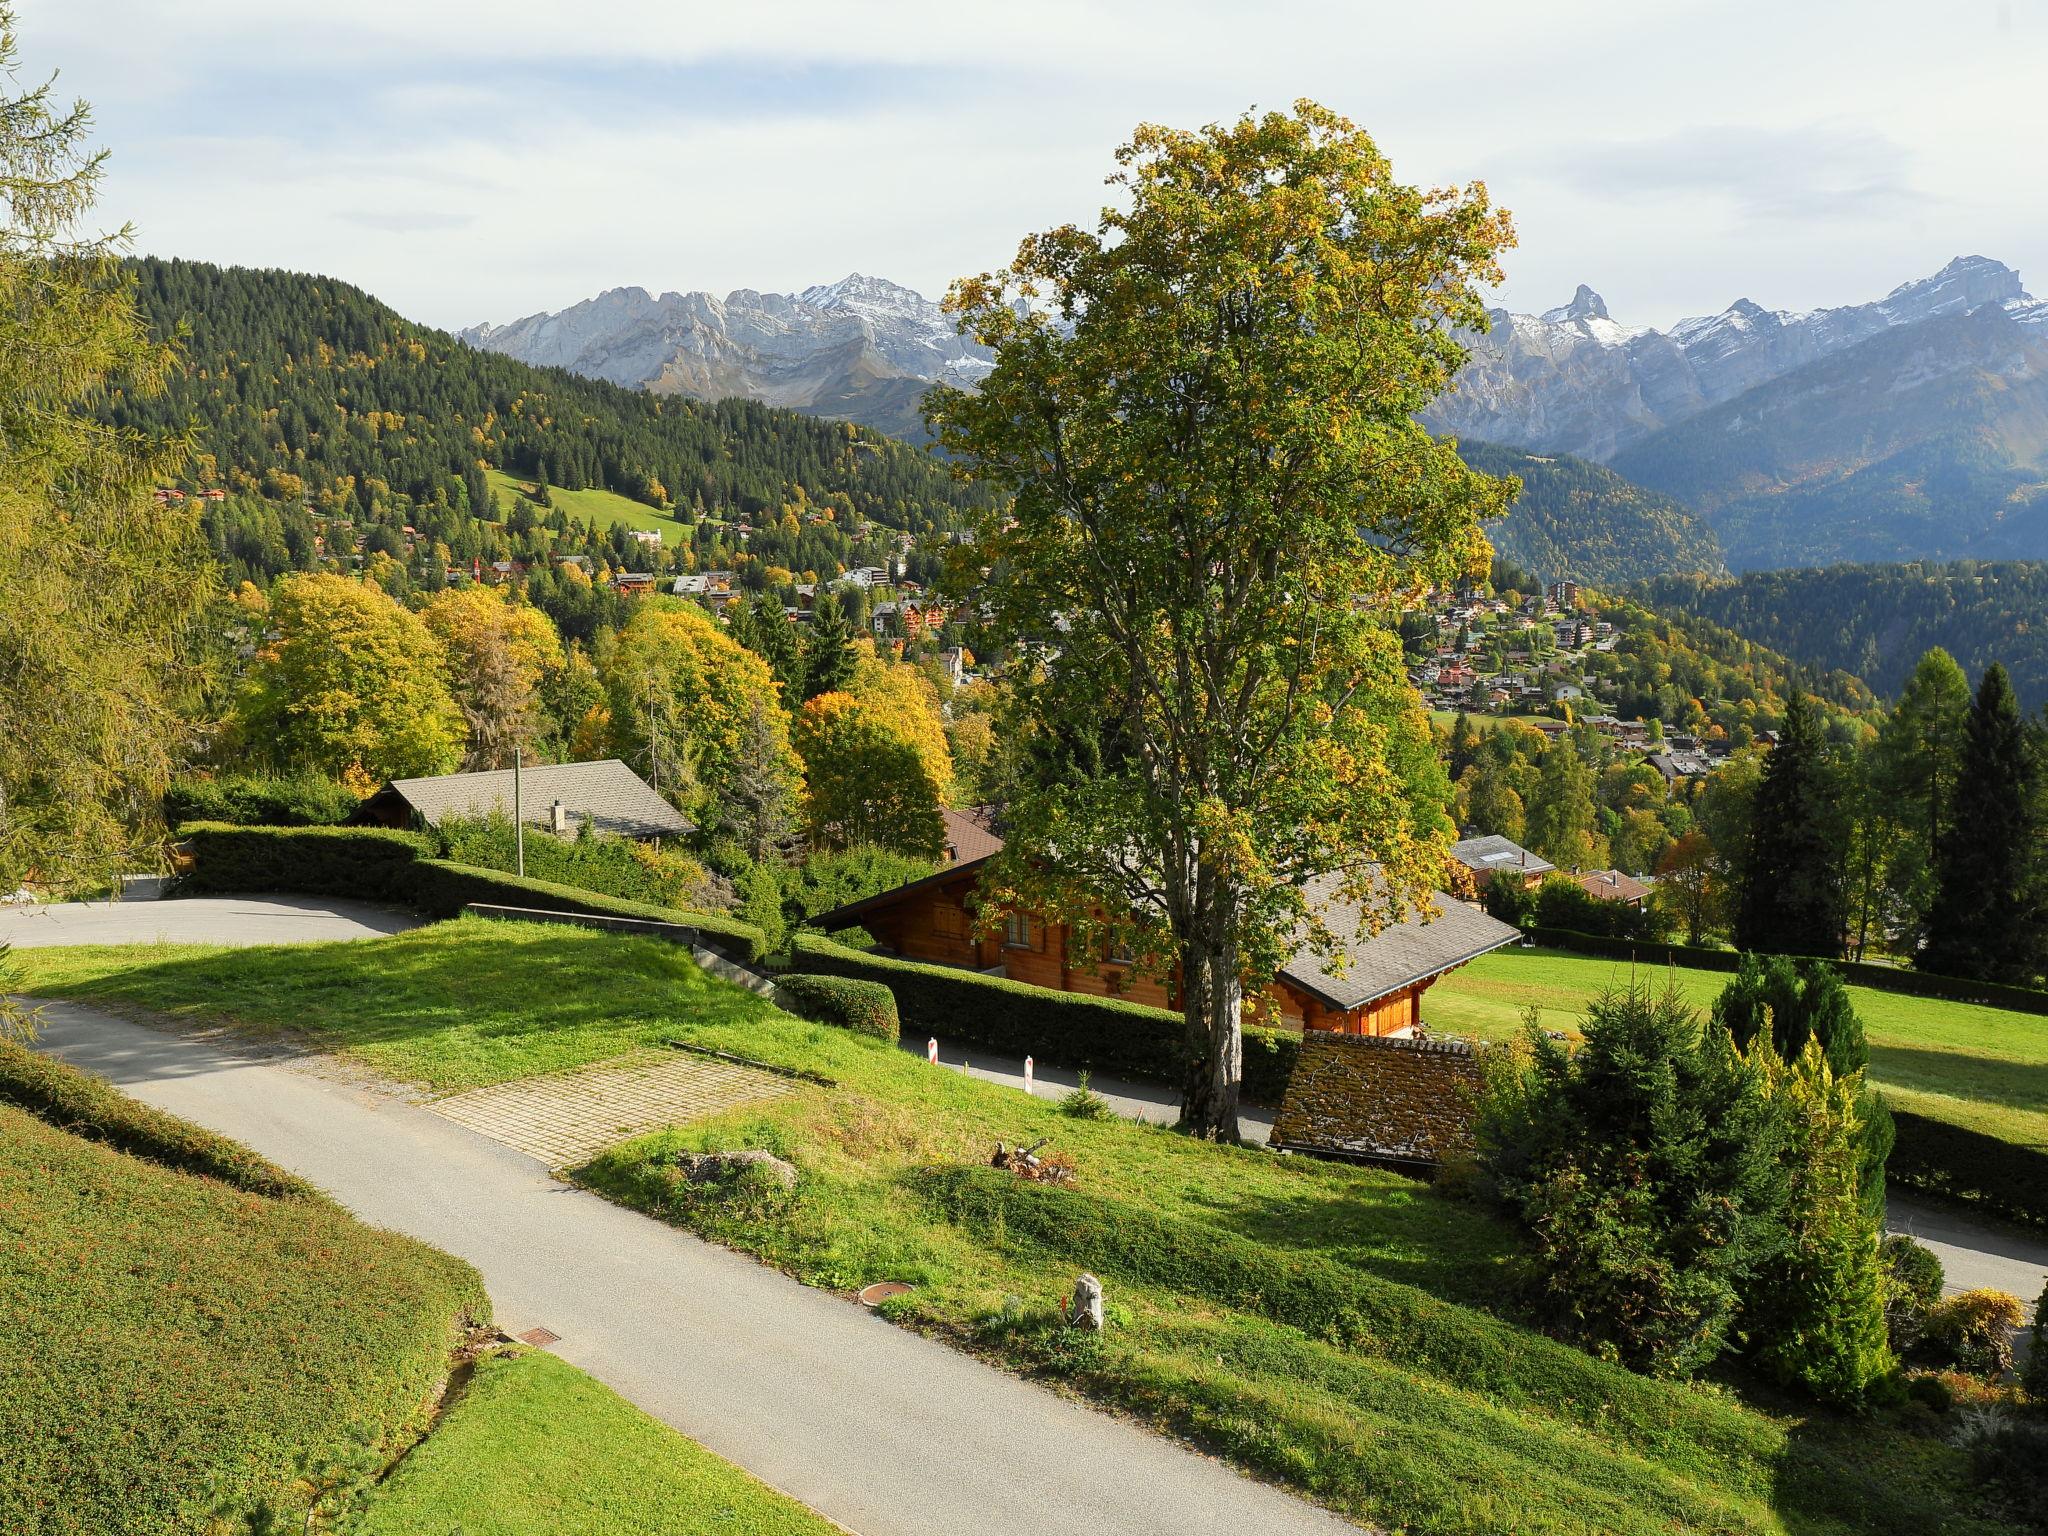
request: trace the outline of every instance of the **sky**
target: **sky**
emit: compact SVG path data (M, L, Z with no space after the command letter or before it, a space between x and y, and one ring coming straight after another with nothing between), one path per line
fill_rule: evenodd
M561 308L608 288L793 290L859 270L938 295L953 277L1002 265L1026 232L1095 217L1116 148L1142 120L1190 127L1314 97L1371 131L1403 180L1431 185L1482 181L1518 224L1499 301L1529 311L1565 303L1581 281L1600 291L1617 321L1661 325L1745 298L1784 309L1867 301L1964 253L1999 258L2048 297L2048 0L1632 0L1409 0L1050 0L997 6L987 0L346 0L15 0L23 80L60 70L59 90L94 105L97 139L113 152L101 207L109 224L133 223L139 252L320 272L360 284L413 319L450 328Z

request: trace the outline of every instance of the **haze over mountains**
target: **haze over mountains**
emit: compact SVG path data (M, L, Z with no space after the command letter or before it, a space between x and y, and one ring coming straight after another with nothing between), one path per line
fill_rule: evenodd
M1963 257L1874 301L1793 313L1741 299L1716 315L1681 321L1665 331L1615 321L1598 294L1582 284L1570 303L1534 316L1498 310L1452 392L1426 413L1431 427L1542 458L1565 455L1613 470L1609 478L1571 469L1571 495L1551 498L1540 529L1502 525L1502 542L1602 581L1662 574L1800 566L1843 560L2048 557L2048 304L2029 297L2017 272L1984 256ZM988 354L957 334L936 304L899 285L856 275L791 296L740 290L724 297L617 289L569 309L461 333L475 346L637 387L704 398L740 395L918 437L917 399L935 379L971 385L989 368Z

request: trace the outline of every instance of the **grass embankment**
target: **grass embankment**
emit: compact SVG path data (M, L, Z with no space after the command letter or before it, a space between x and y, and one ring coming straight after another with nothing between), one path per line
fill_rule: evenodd
M1497 1316L1505 1233L1480 1211L1388 1174L1191 1142L1156 1127L1066 1118L1052 1104L925 1065L919 1056L714 992L673 949L581 931L464 922L330 950L35 952L38 989L278 1028L313 1022L322 1040L426 1083L493 1080L564 1054L537 1044L558 1028L576 1058L667 1034L827 1074L839 1083L617 1148L583 1172L593 1187L764 1258L811 1283L846 1290L889 1277L918 1287L887 1307L896 1318L1192 1438L1363 1520L1433 1533L1853 1532L1993 1531L1969 1518L1959 1455L1880 1424L1750 1405L1723 1391L1649 1381L1566 1348ZM722 1197L681 1183L668 1156L677 1149L750 1147L776 1150L803 1170L795 1197ZM1079 1189L1050 1192L984 1171L993 1143L1043 1137L1078 1164ZM1098 1342L1066 1331L1053 1306L1084 1267L1106 1278L1113 1326Z
M582 1372L545 1353L509 1352L485 1357L429 1437L402 1462L367 1502L359 1536L688 1536L826 1536L839 1528L643 1413Z
M291 1516L309 1497L298 1476L364 1452L395 1450L424 1420L467 1319L489 1316L480 1281L470 1266L411 1240L367 1227L318 1196L273 1197L172 1168L49 1125L14 1104L0 1103L0 1471L0 1530L21 1536L136 1536L203 1531L269 1500Z
M589 522L601 529L617 524L637 530L663 532L665 543L677 543L686 529L676 518L609 490L594 488L572 490L551 486L548 491L554 508L564 511L570 519ZM500 495L508 508L518 501L530 502L535 482L514 477L498 469L485 469L488 486ZM544 518L550 509L533 504L536 512Z
M2022 1145L2048 1146L2048 1017L1851 985L1848 990L1870 1040L1871 1074L1894 1106ZM1425 998L1424 1016L1438 1030L1502 1040L1520 1031L1522 1011L1533 1005L1546 1029L1575 1027L1589 1000L1608 988L1628 985L1632 972L1627 962L1546 949L1510 949L1482 957L1435 984ZM1668 977L1690 1003L1704 1013L1731 979L1727 973L1684 968L1634 968L1633 976L1661 985Z

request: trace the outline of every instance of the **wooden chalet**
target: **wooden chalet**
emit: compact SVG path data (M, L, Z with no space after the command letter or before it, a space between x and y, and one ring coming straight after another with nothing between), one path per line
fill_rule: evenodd
M865 928L881 949L908 959L954 965L1057 990L1116 997L1171 1010L1181 1007L1176 976L1142 973L1127 953L1080 953L1067 927L1026 911L1006 909L996 932L977 934L978 893L983 866L1004 846L984 813L946 811L949 863L931 876L842 907L813 920L824 930ZM1376 1036L1406 1035L1423 1022L1422 996L1436 979L1479 955L1519 940L1519 932L1469 905L1444 896L1432 921L1415 914L1372 935L1358 906L1341 899L1335 875L1312 882L1307 894L1339 941L1338 954L1318 955L1304 940L1278 974L1248 1002L1252 1020L1283 1027Z

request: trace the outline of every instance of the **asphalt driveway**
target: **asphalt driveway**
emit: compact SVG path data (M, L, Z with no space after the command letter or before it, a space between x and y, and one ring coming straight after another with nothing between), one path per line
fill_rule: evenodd
M240 945L288 944L373 937L400 932L419 925L420 919L399 910L338 898L269 895L244 897L197 897L180 899L0 906L0 941L22 949L54 946L146 943Z

